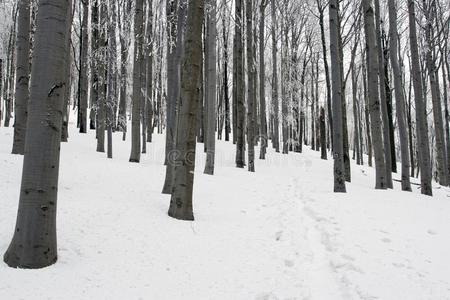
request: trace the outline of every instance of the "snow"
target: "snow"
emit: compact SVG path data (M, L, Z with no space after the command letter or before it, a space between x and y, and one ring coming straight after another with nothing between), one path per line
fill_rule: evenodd
M450 299L450 189L435 185L433 198L422 196L415 185L413 193L401 192L397 181L393 191L374 191L374 169L352 165L352 183L347 185L348 194L332 194L332 160L322 161L319 153L307 149L301 154L281 155L269 149L266 161L256 160L256 174L234 167L235 148L231 143L217 142L216 167L214 176L203 175L205 156L199 144L194 189L194 222L182 222L166 216L170 197L161 193L165 173L164 162L164 137L156 134L140 164L129 163L130 141L122 142L120 132L114 135L114 160L107 159L105 154L97 153L94 134L80 135L71 123L69 142L62 145L58 208L58 243L59 259L56 265L40 270L15 270L0 262L0 299L254 299L259 300L316 299L320 300L359 299L407 299L411 300ZM10 154L12 142L12 128L0 128L0 252L4 253L10 241L14 228L19 193L22 157Z

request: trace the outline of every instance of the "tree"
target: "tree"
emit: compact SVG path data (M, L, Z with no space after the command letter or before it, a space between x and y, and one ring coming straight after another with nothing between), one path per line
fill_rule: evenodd
M18 214L13 239L4 256L4 260L10 267L19 268L42 268L55 263L57 259L56 218L56 209L58 184L60 148L62 121L63 100L65 81L65 70L68 35L71 24L68 22L71 6L71 0L40 0L38 4L37 25L32 63L31 85L28 121L28 128L25 141L25 151Z
M415 7L414 0L408 0L409 35L411 58L411 67L414 92L414 97L416 108L416 128L418 140L418 162L420 170L421 184L421 193L427 195L432 196L432 188L431 179L432 181L430 154L428 132L427 116L424 99L423 86L421 75L416 26Z
M379 97L381 111L383 143L385 151L383 151L384 155L386 174L386 182L387 188L393 188L392 175L392 161L391 150L390 127L388 107L388 96L386 92L385 84L388 80L385 76L384 68L385 64L382 46L381 21L379 0L374 0L375 16L376 47L378 56L378 65L379 87Z
M217 0L209 0L209 14L207 18L208 22L207 28L208 32L207 42L208 44L206 58L208 61L207 79L208 99L204 100L208 102L207 111L207 131L206 146L207 150L206 157L207 155L204 174L214 175L215 143L215 129L216 113L217 65L217 27L216 29Z
M326 40L324 24L324 12L327 5L323 5L322 0L316 0L316 3L319 15L319 21L321 37L322 52L325 76L326 81L327 101L327 107L329 127L330 134L331 140L333 137L333 119L332 115L331 92L331 88L330 75L327 56ZM333 144L333 142L330 143Z
M175 161L174 180L174 184L168 213L171 217L182 220L194 220L192 198L195 165L196 143L196 114L198 106L199 96L200 74L202 55L202 23L204 16L204 0L189 0L188 11L186 37L184 55L182 66L181 79L181 88L178 118L176 144L179 154Z
M409 170L410 166L410 162L408 150L408 136L406 124L405 103L405 99L403 91L402 78L401 70L399 65L398 50L398 40L399 38L397 26L397 8L394 0L388 0L389 20L390 59L393 71L394 83L394 89L396 104L397 124L398 122L400 146L402 170L401 171L401 180L402 190L407 191L411 191L410 176Z
M131 162L140 163L141 145L140 135L141 115L142 89L142 80L141 76L142 74L141 69L143 65L143 36L144 32L143 27L144 27L143 8L143 0L138 0L135 2L134 19L134 51L133 74L132 119L132 142L131 153L129 161Z
M121 63L120 68L120 78L119 107L118 119L117 123L117 127L119 131L123 132L123 141L126 137L127 125L127 116L126 118L127 110L127 67L129 50L130 42L130 20L126 17L122 17L120 11L121 5L119 5L118 21L119 25L120 33L120 43L121 47L120 60ZM131 12L131 1L127 0L128 1L124 1L125 9L123 13L124 16L129 16ZM124 22L121 22L122 18L124 18Z
M342 103L341 105L342 97L342 89L341 85L342 83L340 67L340 51L338 17L338 5L337 0L330 0L329 7L330 37L330 47L332 83L333 129L333 145L334 167L334 192L339 192L341 193L346 192L345 181L344 161L343 136Z
M117 101L116 97L117 79L116 81L117 76L116 31L116 5L115 1L109 1L109 10L107 26L108 45L107 52L107 83L106 108L106 118L107 140L107 157L111 159L113 154L112 139L112 134L115 121L115 110Z
M378 77L379 71L379 64L378 59L375 18L375 13L372 0L363 0L364 22L364 28L366 39L367 67L368 83L368 90L370 121L374 150L376 174L376 189L385 189L388 187L386 175L386 164L383 152L383 142L381 116L380 108L379 85Z
M265 159L268 140L267 124L266 113L266 103L265 99L266 95L265 88L265 81L266 77L265 70L265 56L264 58L265 50L265 9L268 3L268 0L261 0L260 7L259 5L260 11L259 38L259 64L260 68L259 77L259 86L260 108L260 123L261 131L260 135L262 140L261 139L260 155L260 159Z
M448 185L448 172L447 168L446 145L442 113L441 96L439 81L438 69L436 66L435 47L436 49L435 43L437 36L435 36L433 26L437 11L436 10L436 2L431 2L428 4L426 0L423 0L423 8L426 22L425 29L425 39L427 44L425 57L426 63L426 68L428 72L428 76L430 83L433 110L435 134L436 156L438 179L439 183L444 186Z
M29 80L30 58L30 0L20 0L18 3L18 20L16 46L16 80L15 103L14 136L12 154L24 154L26 130L27 114L27 109L29 98Z
M80 61L79 92L79 110L78 115L79 121L80 133L87 133L87 118L88 96L88 45L89 38L88 33L88 24L89 4L89 0L81 1L83 8L83 14L81 28L81 44Z
M100 16L98 25L99 27L99 46L96 58L97 60L98 84L97 88L98 92L97 107L97 146L97 152L105 152L105 134L106 126L107 94L107 60L106 62L107 53L107 2L100 0Z
M255 139L254 135L255 127L255 119L254 108L256 96L255 86L255 72L256 72L254 64L253 47L254 43L253 38L253 5L252 0L246 0L246 18L247 44L246 42L247 50L247 66L248 74L247 95L248 99L247 104L247 132L248 154L248 169L251 173L255 171L254 160L255 155L254 146Z
M234 63L236 66L235 77L234 82L236 86L236 125L236 166L239 168L244 168L245 164L245 122L244 89L245 89L244 84L243 56L242 33L243 23L242 0L235 0L235 26Z

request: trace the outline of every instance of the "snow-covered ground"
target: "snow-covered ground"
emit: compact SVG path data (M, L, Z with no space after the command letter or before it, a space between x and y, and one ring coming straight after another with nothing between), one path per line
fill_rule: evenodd
M332 194L332 161L320 161L319 153L307 150L302 154L281 155L270 150L266 161L257 161L255 174L234 167L235 148L233 144L217 141L216 176L203 175L204 155L199 147L194 192L195 222L178 221L167 217L169 197L161 194L165 171L163 165L164 137L156 135L139 165L128 163L130 142L122 142L120 133L114 136L114 160L108 160L104 154L96 153L94 134L79 135L72 124L69 143L62 145L58 208L58 237L59 259L56 265L40 270L14 270L0 262L0 299L244 299L271 300L300 299L336 300L343 299L434 299L450 299L450 189L435 186L433 198L421 196L415 185L413 193L401 192L397 182L394 191L374 191L374 170L366 167L352 166L353 183L347 185L348 194ZM13 233L19 192L22 157L11 155L12 129L0 128L0 252L4 254Z

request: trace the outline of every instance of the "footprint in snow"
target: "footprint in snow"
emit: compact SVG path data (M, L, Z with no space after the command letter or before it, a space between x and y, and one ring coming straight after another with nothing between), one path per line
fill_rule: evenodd
M286 267L293 267L295 263L291 260L285 260L284 263Z
M385 243L390 243L391 241L391 240L387 238L383 238L381 241Z
M278 300L279 298L275 295L272 293L263 293L261 294L257 296L256 296L255 300Z
M279 231L275 233L275 235L276 241L280 241L283 233L283 231Z
M435 235L438 233L433 230L430 229L426 232L431 235Z

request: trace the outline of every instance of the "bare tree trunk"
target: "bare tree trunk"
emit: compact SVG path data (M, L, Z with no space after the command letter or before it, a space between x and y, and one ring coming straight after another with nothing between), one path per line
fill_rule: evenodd
M423 1L423 7L426 21L425 32L426 40L427 44L425 56L432 98L435 135L436 156L438 179L439 183L444 186L448 185L447 159L446 154L446 147L442 114L441 93L439 83L438 69L436 68L435 59L435 40L436 36L432 36L434 17L435 19L436 8L434 10L431 2L428 6L427 1Z
M272 92L273 126L273 138L272 143L275 148L276 152L280 152L279 143L279 110L278 87L278 74L277 51L278 47L276 37L277 22L276 15L276 0L271 0L271 14L272 24L271 28L272 44L272 73Z
M320 127L320 141L321 155L321 159L326 160L327 160L327 156L326 137L326 131L325 114L325 110L322 106L320 109L320 117L319 121Z
M81 28L81 40L80 63L79 88L79 110L78 114L79 120L80 133L87 133L87 118L88 96L88 49L89 45L88 32L88 28L89 0L81 1L83 9L83 14Z
M432 188L431 179L432 181L431 166L428 133L428 125L424 99L423 87L421 75L419 54L418 47L416 27L415 6L414 0L408 0L408 11L409 23L410 43L411 61L414 92L414 96L416 107L416 126L418 142L418 161L420 170L421 182L421 193L427 195L432 196Z
M146 45L145 49L146 53L145 58L146 56L146 98L145 96L146 106L147 124L144 125L147 127L147 142L152 142L153 128L153 116L154 112L153 107L153 97L152 99L153 91L153 53L154 49L153 45L154 41L153 34L153 0L147 0L146 36Z
M223 23L223 57L224 55L223 64L223 87L224 91L225 113L225 141L230 141L229 135L231 131L230 116L229 90L228 87L228 60L229 56L228 49L228 35L225 12L226 14L226 8L224 8Z
M357 105L358 100L357 97L357 85L358 75L354 64L352 64L352 89L353 107L354 129L354 150L356 153L356 159L357 165L361 165L361 151L359 141L359 137L360 133L359 128L359 121Z
M166 167L166 175L162 193L166 194L170 194L172 191L174 175L174 168L173 161L169 161L174 150L176 150L177 114L179 105L178 100L180 92L180 67L182 52L184 48L183 44L184 24L186 9L186 4L184 0L180 1L180 5L177 13L176 7L168 7L167 14L171 20L169 24L170 28L169 35L171 35L172 42L168 42L168 69L167 80L168 95L166 105L167 110L166 143L166 155L165 159ZM176 5L176 3L172 3L172 5Z
M324 16L324 12L325 8L322 4L321 0L316 0L317 5L319 14L319 21L321 36L322 52L324 67L325 77L326 81L327 101L327 106L328 118L329 128L331 140L331 146L333 143L332 141L333 137L333 118L332 114L331 93L331 88L330 75L327 56L326 39L325 35Z
M247 129L248 157L248 169L251 173L255 171L254 160L254 146L255 140L254 136L255 120L256 120L254 112L255 98L255 82L254 84L255 76L255 70L253 50L253 9L252 0L246 0L246 20L247 24L246 28L247 32L247 59L248 77L247 94L248 92L247 113L248 122Z
M13 91L14 87L15 69L15 46L16 40L15 42L16 30L17 6L15 6L12 11L12 18L13 24L10 31L9 38L7 55L6 81L4 94L5 102L5 115L4 126L9 128L11 119L13 104L12 106L14 96Z
M30 0L20 0L18 3L18 19L16 45L16 70L15 105L14 134L14 139L12 151L12 154L24 154L27 114L27 109L29 98L29 89L30 49Z
M341 96L342 98L342 89L341 85L342 83L340 65L339 35L338 14L338 5L337 0L330 0L329 7L330 37L330 48L332 77L332 92L333 114L333 145L334 167L334 192L346 193L345 180L344 160L343 137L343 126Z
M105 140L107 99L106 100L107 84L107 77L106 79L107 71L106 61L107 53L107 3L104 1L100 1L100 13L99 26L99 48L97 57L98 84L97 129L97 152L105 152Z
M122 17L119 10L119 19L118 17L119 27L121 32L120 37L121 51L120 70L120 76L119 109L117 125L119 131L123 132L123 141L126 138L127 126L127 70L128 58L130 42L130 20L126 17L131 15L131 1L125 1L125 10ZM124 19L124 23L121 22L122 18ZM120 10L121 5L119 5Z
M215 131L216 109L217 87L217 27L216 29L217 0L209 0L209 6L208 27L207 29L209 33L207 41L208 45L207 50L208 48L207 58L208 62L207 77L207 84L206 89L208 90L207 97L205 100L208 104L207 109L207 133L206 146L207 150L206 157L206 162L204 172L205 174L214 175L215 145Z
M394 83L394 88L396 104L397 123L399 128L399 135L401 155L401 162L402 166L401 175L402 182L401 183L403 191L411 191L410 176L409 170L410 164L408 149L408 136L406 124L405 105L405 100L403 92L402 80L402 76L399 64L398 53L398 45L397 14L397 8L394 0L388 0L389 16L389 24L390 32L389 30L390 42L390 59L393 71Z
M367 53L364 54L362 61L363 81L364 97L364 101L365 109L364 107L365 123L366 127L367 145L368 159L368 163L369 167L372 167L372 151L372 140L370 128L371 128L370 124L369 107L368 92L367 85L367 81L366 62L365 64L366 59L365 55L367 55Z
M390 124L388 114L387 97L386 93L385 84L386 80L384 70L384 59L382 46L381 27L380 13L379 0L374 0L375 16L376 47L376 49L378 56L378 65L379 87L379 99L381 111L381 117L383 125L382 128L384 151L383 150L384 155L386 174L385 181L388 188L393 188L392 175L392 160L391 155ZM370 75L370 69L369 72Z
M107 139L107 157L112 159L113 152L112 141L112 137L113 127L115 122L114 115L114 108L116 107L117 99L116 101L117 75L117 65L116 42L116 3L110 0L109 5L108 32L108 72L107 70L108 78L108 82L106 108L106 117Z
M28 122L19 206L16 225L12 241L4 256L4 261L11 267L18 268L43 268L56 262L57 258L56 225L56 210L61 130L62 125L63 93L66 78L64 73L66 61L67 42L71 1L63 0L42 0L38 2L37 27L32 63L31 88ZM48 153L43 157L42 153Z
M235 42L236 52L235 50L236 60L235 58L236 66L236 102L237 110L236 131L237 135L236 140L236 166L239 168L244 168L245 162L245 147L244 143L245 139L245 117L244 94L244 81L243 58L242 31L243 23L242 0L236 0L235 3Z
M133 86L132 109L132 144L131 153L129 161L139 163L140 161L141 138L140 134L141 116L142 90L142 68L144 60L143 59L143 37L144 33L143 26L144 28L143 7L143 0L137 0L134 15L134 52L133 75Z
M98 66L99 46L99 4L98 0L92 0L94 1L92 9L91 23L92 27L91 48L91 52L93 57L91 61L91 73L92 83L90 97L91 95L90 125L90 129L96 129L97 125L97 113L99 101L99 77Z
M265 60L264 56L265 44L265 9L267 4L267 0L262 0L260 4L260 13L259 36L259 59L260 69L259 78L260 116L260 126L261 130L260 135L261 139L260 154L260 159L265 159L266 154L266 150L268 142L267 123L266 114L266 102L265 98L266 94L265 89Z
M169 211L169 216L182 220L194 220L192 198L195 165L196 143L196 115L199 96L200 77L200 73L202 54L202 23L204 16L204 0L189 0L186 34L185 52L182 65L181 78L181 89L178 119L178 128L176 144L179 155L175 162L175 173L174 184Z
M377 47L376 30L374 11L373 3L372 0L363 0L364 20L364 26L366 38L367 67L368 75L368 87L370 122L374 149L376 176L376 189L387 189L386 166L385 157L383 151L383 144L382 127L380 107L379 86L378 76L379 72L379 67ZM390 148L385 148L389 151L390 151Z

